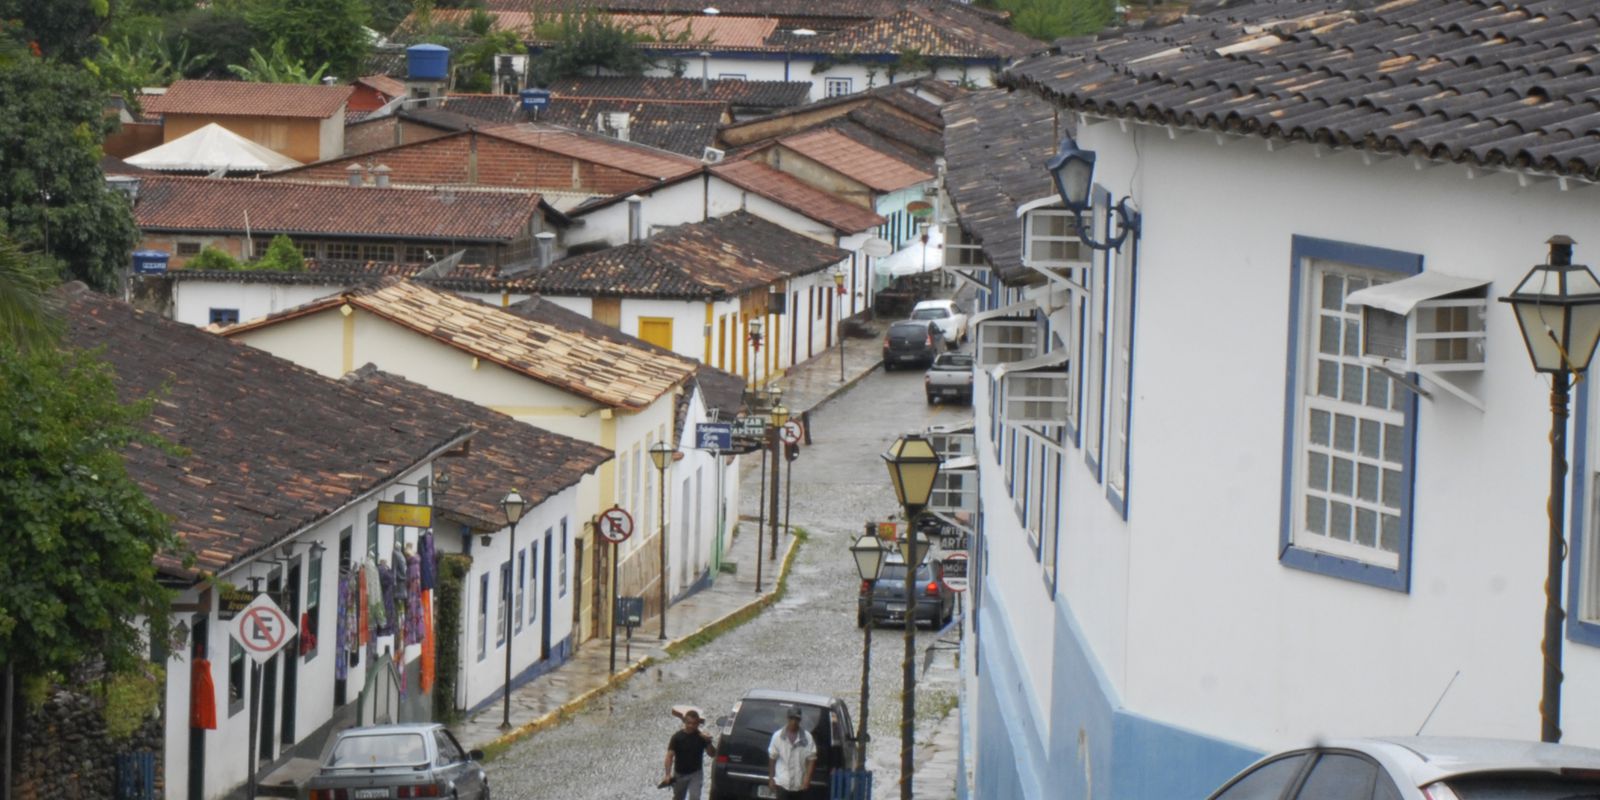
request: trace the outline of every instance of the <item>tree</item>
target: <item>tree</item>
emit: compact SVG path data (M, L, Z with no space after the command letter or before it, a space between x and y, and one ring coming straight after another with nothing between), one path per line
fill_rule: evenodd
M58 321L46 303L47 293L53 282L49 270L23 252L16 243L5 237L0 237L0 348L11 347L21 350L28 350L47 345L52 341Z
M21 58L0 66L0 131L0 230L61 273L107 291L117 285L138 237L125 196L108 189L99 163L104 132L116 121L103 115L103 94L94 77L86 72L35 58Z
M553 45L541 52L532 60L530 71L536 83L542 86L560 78L605 72L623 75L640 75L653 66L653 62L636 45L647 37L613 22L608 17L589 11L578 14L566 14L546 30L536 31L537 37L554 41Z
M86 663L102 664L112 672L128 671L141 663L149 650L136 621L149 619L158 635L163 630L170 595L157 581L154 559L159 552L178 552L179 542L168 522L128 475L121 454L131 446L171 447L138 427L152 406L149 399L127 404L119 400L112 370L88 354L49 347L24 351L0 344L0 530L7 531L7 553L0 566L0 658L26 677L41 678L52 672L68 673Z
M229 271L242 269L239 261L223 250L207 245L193 258L185 264L186 269L201 271Z
M214 6L208 9L192 11L171 20L168 27L171 40L186 47L189 52L205 53L209 56L198 58L192 68L184 72L183 77L194 78L218 78L231 77L227 67L232 64L247 63L251 48L261 43L261 36L240 11Z
M95 56L99 50L98 34L110 16L110 0L0 0L0 19L17 20L22 23L22 35L25 41L36 43L42 55L73 63Z
M1062 37L1090 35L1098 32L1116 20L1115 0L998 0L999 7L1012 13L1011 25L1014 29L1031 37L1045 41L1051 41Z
M246 8L246 18L271 42L282 42L293 59L302 63L313 64L328 63L335 76L354 77L358 75L371 45L367 28L370 18L364 0L253 0Z
M304 259L300 250L287 235L279 234L272 239L263 256L251 265L249 269L288 272L304 272Z
M265 56L255 48L250 49L251 58L248 65L230 64L227 69L242 80L269 83L318 84L330 65L325 61L313 72L307 73L305 65L287 54L284 43L280 40L274 42L269 54Z

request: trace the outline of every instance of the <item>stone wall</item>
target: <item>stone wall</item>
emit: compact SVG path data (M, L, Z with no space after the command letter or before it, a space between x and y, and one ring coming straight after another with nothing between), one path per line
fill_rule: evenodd
M13 751L13 797L17 800L58 800L62 798L117 798L117 759L119 755L143 751L155 754L155 797L162 796L162 726L154 714L127 740L115 740L107 734L100 703L87 695L57 688L39 708L29 708L26 702L17 703L16 746Z

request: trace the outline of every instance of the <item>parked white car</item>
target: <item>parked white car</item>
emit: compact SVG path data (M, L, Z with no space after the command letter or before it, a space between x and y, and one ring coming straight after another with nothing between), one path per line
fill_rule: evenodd
M951 299L918 301L909 318L913 320L935 322L948 345L955 345L965 341L968 334L968 315L962 312Z

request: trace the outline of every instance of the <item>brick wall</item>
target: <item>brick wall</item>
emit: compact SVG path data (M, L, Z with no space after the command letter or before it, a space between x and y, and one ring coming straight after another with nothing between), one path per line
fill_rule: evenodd
M347 126L345 130L345 155L359 154L407 143L420 142L448 135L448 131L414 123L402 121L392 116L373 121Z
M349 164L373 160L388 167L393 182L399 184L431 184L450 183L505 187L539 191L583 191L608 195L641 188L655 181L607 165L584 161L487 136L477 136L476 179L472 179L469 172L473 136L453 135L390 150L377 155L353 155L283 175L287 179L343 181Z

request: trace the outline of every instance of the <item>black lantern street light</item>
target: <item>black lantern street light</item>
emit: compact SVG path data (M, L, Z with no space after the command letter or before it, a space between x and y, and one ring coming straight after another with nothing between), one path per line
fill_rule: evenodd
M512 626L513 612L511 605L516 597L508 580L502 590L506 598L506 649L503 718L500 728L506 730L511 728L510 715L512 680L512 670L513 630ZM502 498L500 505L508 524L510 536L508 554L508 563L515 558L515 533L517 524L522 517L526 508L526 503L520 494L513 489Z
M868 730L869 688L872 622L869 608L863 626L863 641L862 674L857 757L856 770L865 769L866 750L870 737ZM884 558L884 549L881 541L869 532L858 539L850 548L865 590L864 594L870 599L870 587L878 579Z
M1541 741L1560 742L1560 706L1564 611L1561 604L1565 542L1563 527L1567 465L1565 455L1571 375L1586 372L1600 338L1600 282L1586 266L1571 264L1573 240L1563 235L1550 238L1548 263L1534 266L1510 295L1499 299L1512 306L1535 371L1551 375L1550 407L1552 412L1547 556L1546 601L1542 649L1543 675L1540 705Z
M660 571L658 583L660 611L660 639L666 640L667 614L668 609L667 594L667 558L665 500L666 489L665 485L667 470L677 453L677 449L663 440L652 446L648 452L658 472L658 528Z
M1129 233L1139 228L1139 216L1136 210L1132 209L1128 198L1124 198L1109 210L1117 216L1118 232L1105 242L1095 240L1091 229L1093 205L1093 178L1096 156L1093 151L1079 148L1070 136L1061 141L1058 151L1046 164L1064 206L1073 213L1075 233L1082 243L1096 250L1111 250L1119 248ZM1086 223L1084 213L1090 212L1091 220Z
M844 345L845 293L845 285L847 277L847 271L842 261L833 271L832 276L836 290L836 304L837 308L836 331L839 341L839 355L840 377L841 384L845 381Z
M906 530L900 543L905 565L904 587L906 603L904 637L902 718L901 725L901 773L900 784L902 800L913 800L912 782L914 734L915 642L915 575L927 548L917 542L917 519L929 502L942 461L929 440L921 435L908 435L900 438L883 454L897 498L904 511Z

